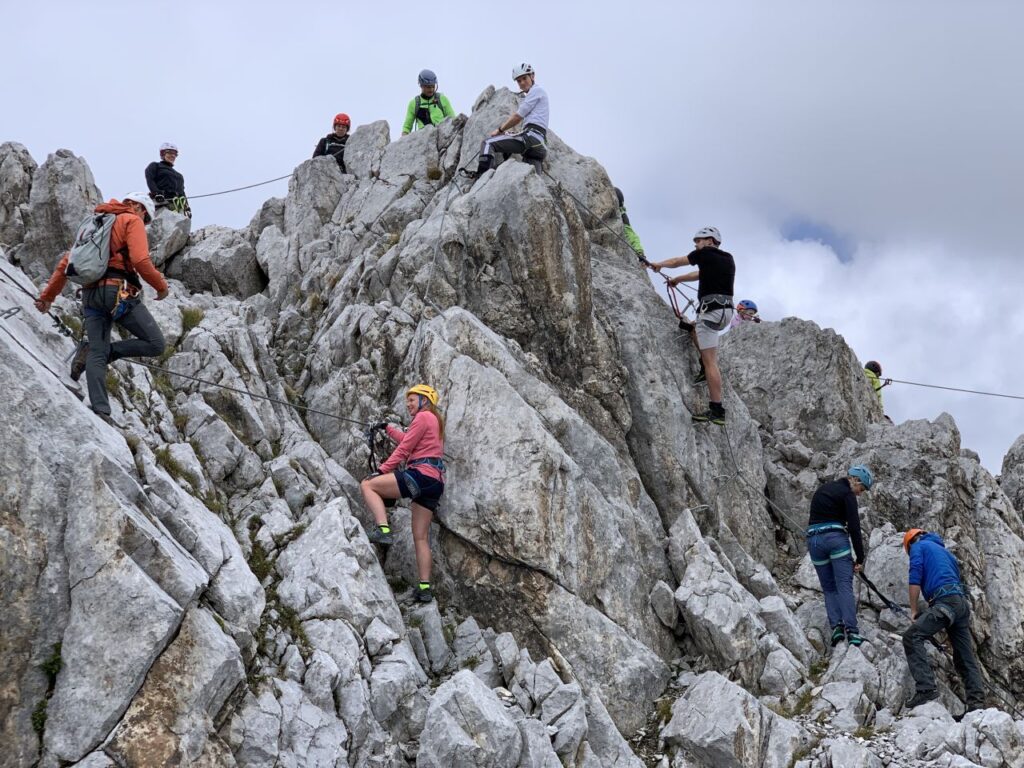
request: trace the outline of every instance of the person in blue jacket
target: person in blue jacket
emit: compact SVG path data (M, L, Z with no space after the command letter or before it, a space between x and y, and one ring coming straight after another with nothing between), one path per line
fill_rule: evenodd
M915 680L916 693L906 702L909 709L938 698L934 674L928 659L925 642L944 629L953 647L954 665L965 687L967 700L966 711L984 708L984 689L980 669L972 647L970 628L970 608L961 579L959 566L955 557L947 551L940 535L915 528L907 531L904 537L904 547L909 556L909 604L913 623L903 634L903 644L911 674ZM930 606L919 614L918 603L922 593Z

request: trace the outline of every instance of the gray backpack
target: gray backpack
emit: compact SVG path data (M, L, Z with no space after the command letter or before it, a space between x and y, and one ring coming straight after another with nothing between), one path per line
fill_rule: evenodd
M90 214L79 227L72 246L65 274L73 282L80 285L91 284L103 278L107 271L110 257L110 248L111 230L116 218L115 214Z

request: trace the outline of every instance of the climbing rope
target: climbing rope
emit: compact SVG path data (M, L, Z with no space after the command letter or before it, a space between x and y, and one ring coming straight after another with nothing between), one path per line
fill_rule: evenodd
M253 184L212 193L208 193L197 195L193 195L187 196L189 200L222 195L258 187L292 177L292 172L283 176Z
M337 420L366 427L367 423L365 420L358 420L306 406L292 403L276 398L251 392L247 390L233 387L175 371L136 359L124 358L132 364L162 373L186 379L203 385L215 387L252 398L266 401L305 412L320 415Z
M953 387L915 382L896 379L890 379L891 382L915 386L959 392L987 396L998 397L1019 400L1024 400L1024 396L983 391Z
M73 330L54 314L50 311L45 312L51 319L57 330L60 334L70 338L74 335ZM18 282L17 278L13 276L0 266L0 273L8 279L4 281L9 283L28 296L34 303L37 297L26 289Z

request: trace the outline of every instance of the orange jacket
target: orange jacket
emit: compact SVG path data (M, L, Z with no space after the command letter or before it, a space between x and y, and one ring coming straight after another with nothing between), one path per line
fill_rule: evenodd
M109 267L129 272L136 272L158 292L168 290L168 284L163 276L152 263L149 255L147 238L144 223L129 205L112 199L108 202L98 205L95 209L95 213L100 214L112 213L117 215L111 230ZM45 288L40 295L40 299L52 302L61 292L67 281L65 274L70 253L66 252L62 257Z

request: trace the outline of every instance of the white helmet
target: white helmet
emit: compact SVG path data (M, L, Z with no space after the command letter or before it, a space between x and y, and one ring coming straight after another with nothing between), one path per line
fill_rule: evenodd
M698 230L695 234L693 238L695 240L703 238L712 238L717 244L721 244L722 239L718 229L714 227L705 227Z
M145 223L147 223L155 217L155 206L153 201L147 193L139 192L133 192L124 196L123 201L133 201L142 204L146 210L148 218Z
M167 151L179 152L178 147L173 143L169 142L165 142L160 145L159 153L162 154Z
M524 75L534 75L534 70L531 64L523 62L513 68L513 78L514 80Z

